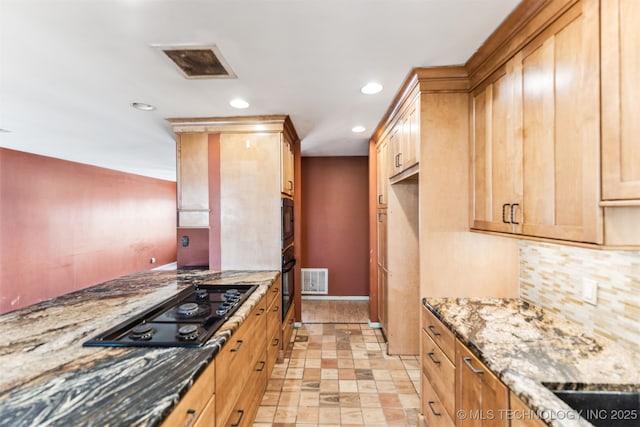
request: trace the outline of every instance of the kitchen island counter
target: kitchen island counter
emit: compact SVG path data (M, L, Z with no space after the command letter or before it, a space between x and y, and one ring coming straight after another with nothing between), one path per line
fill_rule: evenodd
M589 333L577 325L555 314L520 299L423 298L423 305L444 323L466 347L480 359L504 384L524 402L548 425L566 427L591 425L552 393L549 389L640 391L640 356L635 352L616 343Z
M248 271L168 270L143 272L126 276L11 312L0 316L0 426L156 426L160 424L223 345L279 276L279 271ZM82 343L111 327L142 311L171 297L187 287L198 283L217 284L258 284L257 288L247 300L202 348L103 347L83 347Z

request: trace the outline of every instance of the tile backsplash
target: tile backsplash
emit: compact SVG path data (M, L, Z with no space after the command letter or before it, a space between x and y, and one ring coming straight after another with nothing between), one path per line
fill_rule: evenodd
M520 296L525 299L583 325L589 330L616 341L627 347L640 351L640 251L600 250L529 241L520 241ZM583 281L594 281L598 283L598 298L595 306L583 301L582 297Z

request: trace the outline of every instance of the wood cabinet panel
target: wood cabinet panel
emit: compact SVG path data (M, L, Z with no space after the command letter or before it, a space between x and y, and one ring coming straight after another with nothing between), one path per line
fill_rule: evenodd
M423 329L422 336L422 371L431 384L437 395L442 397L442 405L451 418L455 417L455 383L455 377L456 367L446 356L442 350L433 341Z
M220 169L221 191L220 198L221 220L221 269L241 269L281 269L281 247L280 176L280 133L266 134L222 134L220 138L221 162Z
M524 182L522 214L522 233L534 236L597 243L602 243L602 212L599 206L599 119L599 22L597 1L583 0L570 9L525 48L522 53L523 86Z
M215 399L215 394L210 397L208 402L203 410L201 414L196 420L195 424L193 424L193 427L215 427L216 412ZM179 426L188 426L189 424L185 423L183 424L176 424Z
M512 392L509 393L510 405L510 413L512 416L510 423L510 427L545 427L546 425L543 421L535 417L535 412L525 405L520 398Z
M490 83L472 94L472 188L473 194L472 227L491 231L508 232L516 232L518 225L511 219L512 205L521 203L522 195L522 77L520 64L517 57L492 76Z
M205 371L197 378L192 386L165 420L162 425L164 427L172 427L178 425L182 426L196 421L202 416L203 412L214 392L215 388L216 363L213 360L205 369ZM203 420L201 425L212 425Z
M423 373L421 381L421 407L422 413L427 422L427 426L450 427L454 427L455 423L445 409L440 399L425 375Z
M455 338L453 334L430 310L423 306L422 309L422 328L432 341L438 345L438 346L451 361L455 360Z
M388 178L389 178L388 172L389 168L388 161L388 143L386 139L384 139L376 146L376 167L377 171L376 176L376 191L377 197L376 204L378 208L384 208L387 204L388 192L387 188L389 184Z
M509 399L508 390L493 373L486 368L464 345L456 341L456 355L457 379L456 390L457 410L470 416L464 417L457 417L456 422L457 427L477 426L488 427L509 427L509 422L507 418L498 415L509 409ZM469 414L495 414L495 417L474 417Z
M282 181L281 186L281 193L293 196L294 192L294 159L293 144L286 139L283 139L281 146L281 177Z
M243 392L252 371L246 369L247 366L253 366L257 359L265 351L266 309L264 296L225 344L221 350L216 356L216 363L221 368L216 371L215 389L217 398L217 426L221 427L228 419L238 399Z
M221 424L226 427L244 427L252 425L260 403L262 395L267 385L268 376L266 366L266 350L252 366L247 384L242 394L238 399L229 414L226 421Z
M640 74L640 39L637 33L640 26L640 3L635 0L608 0L601 3L602 115L602 160L603 200L635 200L640 204L640 125L638 118L640 111L640 84L637 79Z
M292 301L282 325L282 341L280 358L283 358L288 346L289 346L294 327L294 323L295 303Z
M178 136L177 145L177 193L178 227L209 227L209 218L208 155L208 134L193 134L182 134Z

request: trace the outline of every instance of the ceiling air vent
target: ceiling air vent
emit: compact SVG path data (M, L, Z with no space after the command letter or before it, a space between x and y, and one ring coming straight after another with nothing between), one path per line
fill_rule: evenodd
M224 59L215 45L203 46L164 46L158 46L171 61L176 64L186 78L193 79L222 78L236 78L236 76Z

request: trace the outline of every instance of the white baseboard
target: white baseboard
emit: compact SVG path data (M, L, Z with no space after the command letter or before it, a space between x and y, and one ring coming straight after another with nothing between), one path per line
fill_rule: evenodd
M370 296L327 296L307 295L302 295L302 300L332 300L355 301L368 301Z
M374 322L368 321L368 323L369 327L377 329L382 329L382 326L380 322Z

